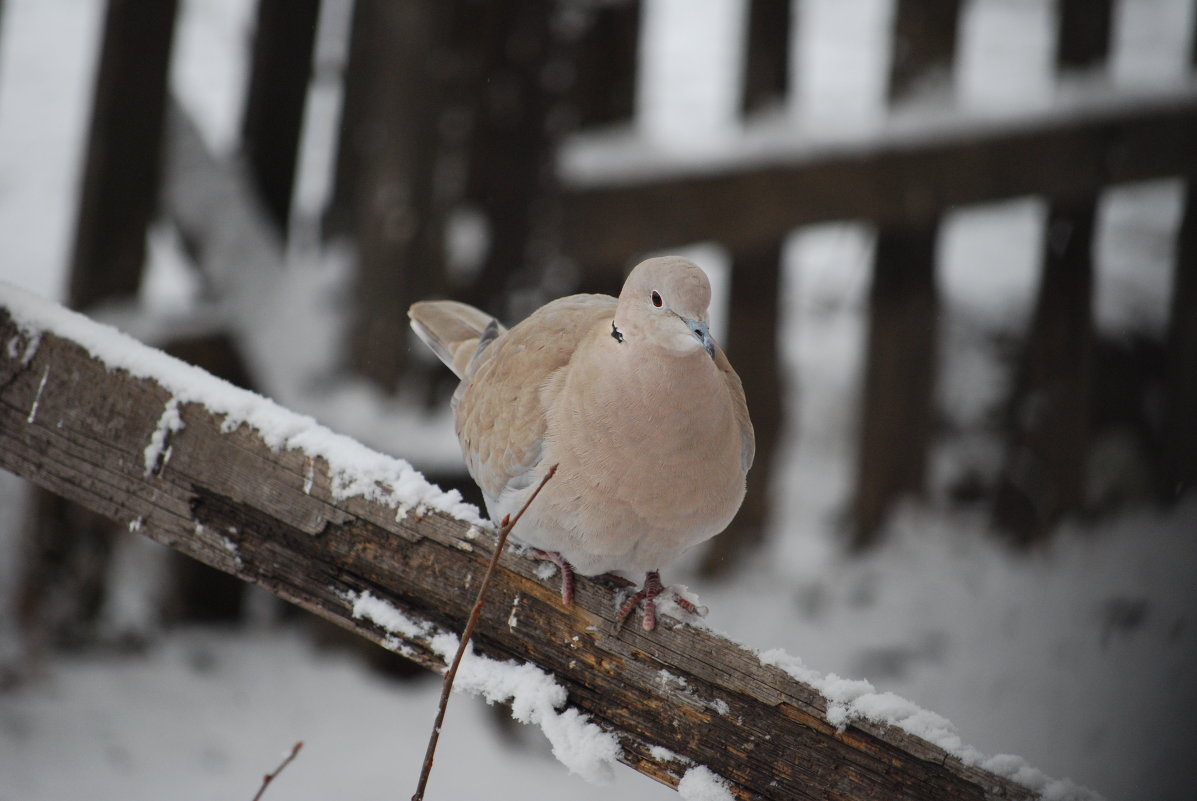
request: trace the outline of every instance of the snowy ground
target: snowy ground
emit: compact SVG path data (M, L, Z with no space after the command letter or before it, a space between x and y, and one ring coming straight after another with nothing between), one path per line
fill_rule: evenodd
M967 433L944 441L934 455L932 503L902 509L883 548L857 560L837 550L839 517L850 483L870 234L853 225L828 225L794 236L786 285L785 356L795 421L784 440L779 512L768 550L726 584L713 585L676 568L665 577L689 583L711 608L709 624L754 647L783 647L814 668L867 679L954 720L965 741L988 753L1017 752L1053 776L1068 776L1115 799L1190 799L1196 786L1197 698L1197 498L1166 513L1128 512L1092 525L1071 524L1040 553L1014 555L996 543L979 514L944 510L943 487L960 466L993 464L993 442ZM248 797L297 739L307 745L265 797L278 799L405 798L412 788L435 705L435 682L401 685L379 678L345 655L323 651L300 632L262 622L238 631L187 630L164 633L143 655L87 654L56 658L37 679L0 696L0 800ZM0 277L51 297L60 296L78 173L78 137L85 121L99 3L94 0L6 0L0 31ZM978 422L1005 385L988 335L1024 324L1041 244L1042 203L1022 200L955 214L943 233L944 376L938 391L946 417L962 426ZM888 0L810 0L803 5L798 88L789 113L803 130L859 130L885 125L879 106ZM499 729L480 702L458 697L452 706L431 788L435 798L667 798L670 792L626 770L612 789L586 786L552 759L539 732ZM736 147L729 82L695 82L681 91L663 91L680 62L736 63L721 37L738 27L737 1L658 0L648 22L666 57L648 63L642 132L660 147L687 135L691 147ZM1162 329L1179 197L1176 183L1162 182L1107 193L1099 255L1097 318L1106 331ZM965 6L963 66L954 80L959 106L978 116L1051 104L1049 4L1042 0L975 0ZM186 8L174 85L200 114L210 144L227 149L234 132L250 5L244 0L190 0ZM1122 0L1111 82L1126 91L1178 83L1194 10L1192 0ZM7 595L23 496L19 481L0 475L0 595ZM161 237L145 299L155 305L187 302L186 284ZM371 401L358 393L335 401L287 396L287 404L307 402L331 427L346 431ZM319 195L324 180L317 169L304 178L301 206ZM0 599L0 654L11 645L11 615ZM718 275L719 249L704 248L698 258ZM307 261L311 287L334 282ZM335 107L335 96L322 95L315 108ZM135 612L112 610L115 621L136 619ZM453 445L442 416L440 444Z

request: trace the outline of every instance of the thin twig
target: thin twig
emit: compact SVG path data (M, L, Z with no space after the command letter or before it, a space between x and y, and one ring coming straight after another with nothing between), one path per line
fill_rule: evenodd
M495 549L480 585L475 603L468 618L455 656L444 675L437 714L430 737L421 773L416 791L412 797L412 801L422 801L429 776L432 768L435 751L455 676L481 613L484 597L509 534L544 486L555 473L558 465L553 465L513 519L505 517L501 524Z
M261 786L256 795L253 797L252 801L259 801L269 785L296 757L303 746L303 742L299 741L293 747L289 755L287 755L274 771L265 775Z

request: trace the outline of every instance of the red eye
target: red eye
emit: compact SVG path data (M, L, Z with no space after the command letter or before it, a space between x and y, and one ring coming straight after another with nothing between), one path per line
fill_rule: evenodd
M658 308L662 307L663 303L662 298L658 291L652 290L650 297L651 301L654 307Z

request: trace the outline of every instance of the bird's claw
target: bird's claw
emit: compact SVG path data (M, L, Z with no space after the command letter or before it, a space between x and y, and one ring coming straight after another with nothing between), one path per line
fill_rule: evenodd
M616 630L621 629L626 620L637 607L643 604L642 628L646 631L653 631L656 626L656 601L663 593L668 595L684 612L704 618L708 611L706 607L697 604L682 596L675 588L663 586L658 571L650 571L646 576L643 587L625 600L618 610L616 618Z

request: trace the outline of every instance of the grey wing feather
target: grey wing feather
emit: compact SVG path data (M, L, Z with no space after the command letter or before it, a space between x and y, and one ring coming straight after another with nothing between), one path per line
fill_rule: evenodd
M412 305L408 313L413 331L424 341L437 357L459 377L465 377L471 365L488 345L507 330L490 315L470 305L454 301L422 301Z

